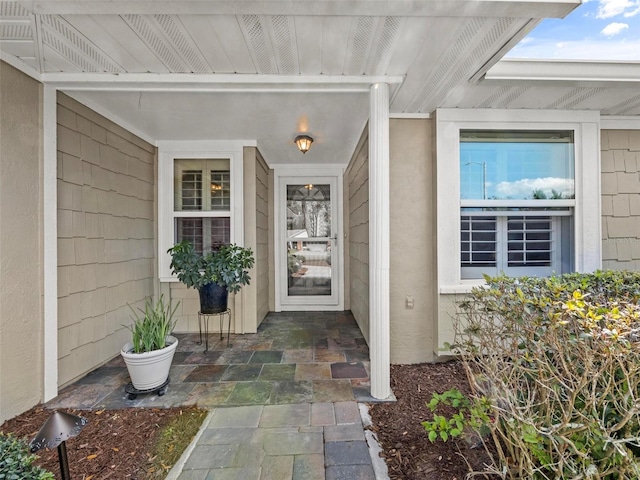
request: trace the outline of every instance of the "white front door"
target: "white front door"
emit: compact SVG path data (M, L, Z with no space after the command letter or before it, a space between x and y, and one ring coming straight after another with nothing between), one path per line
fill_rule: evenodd
M335 310L340 307L341 293L340 265L342 257L339 229L339 205L338 178L329 176L303 176L298 177L279 177L279 238L277 246L279 250L279 276L280 305L283 310Z

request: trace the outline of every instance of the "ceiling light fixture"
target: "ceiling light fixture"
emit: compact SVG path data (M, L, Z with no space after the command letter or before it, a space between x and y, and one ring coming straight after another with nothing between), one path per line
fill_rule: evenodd
M310 149L311 145L313 142L313 138L307 135L299 135L295 138L295 142L300 151L304 154Z

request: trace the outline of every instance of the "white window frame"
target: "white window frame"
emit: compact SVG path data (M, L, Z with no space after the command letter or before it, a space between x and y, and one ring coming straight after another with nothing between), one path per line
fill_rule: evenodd
M158 266L159 278L161 282L178 282L177 278L171 274L170 266L171 258L166 251L174 245L175 232L174 227L174 167L175 159L187 158L198 159L229 158L231 191L230 212L203 211L190 211L179 216L192 216L202 217L204 212L211 216L230 216L230 242L244 246L243 191L243 147L248 146L256 146L247 142L237 141L167 141L158 143Z
M524 110L482 109L440 109L436 111L437 211L438 284L440 293L467 293L472 287L484 284L484 280L461 280L460 227L461 204L460 195L460 130L572 130L574 134L575 172L575 196L573 266L576 272L590 272L601 268L600 128L600 113L595 111Z

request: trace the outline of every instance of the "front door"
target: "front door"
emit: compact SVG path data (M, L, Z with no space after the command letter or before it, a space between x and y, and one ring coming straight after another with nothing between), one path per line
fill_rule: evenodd
M338 241L338 204L337 179L333 177L280 177L279 191L281 199L280 206L280 241L278 247L280 251L280 302L283 309L287 310L300 309L335 309L339 304L339 265L340 261L339 250L341 246Z

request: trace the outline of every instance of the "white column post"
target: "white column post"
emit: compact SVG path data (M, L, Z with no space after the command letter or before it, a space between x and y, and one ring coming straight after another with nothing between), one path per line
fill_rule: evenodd
M389 225L389 86L383 82L371 85L370 96L369 140L369 312L371 379L371 395L378 399L385 399L391 396L390 381L390 343L389 339L390 327L389 280L389 250L390 246Z
M43 90L43 278L44 307L43 344L43 401L47 402L58 395L58 308L57 269L58 265L57 254L57 91L53 86L44 85Z

